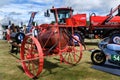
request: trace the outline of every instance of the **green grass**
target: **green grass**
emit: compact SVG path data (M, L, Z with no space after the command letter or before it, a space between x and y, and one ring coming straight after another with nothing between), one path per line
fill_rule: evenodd
M53 56L49 57L49 56L45 58L44 68L42 72L39 76L38 80L120 80L120 77L118 76L113 75L111 74L96 70L91 68L92 64L90 59L90 55L91 55L89 51L83 51L83 57L79 64L75 66L71 66L63 63L60 63L59 58L59 56ZM13 55L9 54L9 44L5 41L0 40L0 80L33 80L31 79L25 75L26 74L22 71L21 64L17 62L18 59L16 58L19 58L19 54L17 55L11 56ZM87 44L90 44L88 45L87 45L87 49L97 48L97 42L100 40L87 40ZM93 43L88 43L91 42Z

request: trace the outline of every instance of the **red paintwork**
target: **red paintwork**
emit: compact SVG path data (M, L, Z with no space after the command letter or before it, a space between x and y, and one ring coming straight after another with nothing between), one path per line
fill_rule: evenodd
M108 18L108 16L91 16L91 23L93 26L101 25L102 23L105 20ZM109 22L113 22L117 24L120 24L120 16L115 16ZM115 25L115 24L114 25ZM114 27L115 27L115 26Z
M109 21L112 22L116 22L120 23L120 16L115 16Z
M95 26L95 25L99 25L108 17L106 16L93 16L89 17L91 18L91 24Z
M80 26L78 27L82 26L86 26L87 25L86 20L86 14L75 14L77 15L73 15L71 18L67 18L66 21L66 25L75 27L78 26L76 27Z
M67 33L61 32L63 33L59 34L59 31L63 31L59 29L58 26L50 25L48 25L44 26L46 25L42 26L41 24L42 30L39 34L38 37L38 39L40 43L43 48L50 48L54 45L56 46L52 49L56 49L59 45L59 41L61 45L61 49L65 48L65 46L69 43L66 41L69 41L69 39L67 35L65 34Z

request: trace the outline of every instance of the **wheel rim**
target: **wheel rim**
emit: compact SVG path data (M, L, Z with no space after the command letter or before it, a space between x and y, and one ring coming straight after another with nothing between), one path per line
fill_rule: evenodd
M76 46L79 46L78 41L82 41L81 35L79 33L74 33L74 35L73 36L74 38L72 38L72 40ZM77 39L76 41L75 39ZM75 39L74 39L75 38ZM78 40L78 41L77 40Z
M112 42L116 44L120 44L120 34L114 34L111 38Z
M25 34L20 32L21 33L17 33L15 37L15 38L17 42L17 43L21 43L23 40L25 36Z
M79 43L78 42L79 46L75 46L74 41L73 43L74 45L72 45L68 46L66 50L61 53L61 56L62 60L61 58L62 62L64 62L68 64L75 65L76 64L81 60L82 56L82 45Z
M80 35L78 34L74 34L74 37L78 40L80 40ZM74 42L77 43L79 43L77 41L73 39Z
M37 77L41 72L43 68L43 53L40 45L37 39L33 37L27 36L26 36L22 43L20 55L21 55L22 66L26 74L27 75L31 78Z
M95 62L100 63L104 61L104 57L102 53L101 55L101 52L100 52L96 54L95 53L93 58Z

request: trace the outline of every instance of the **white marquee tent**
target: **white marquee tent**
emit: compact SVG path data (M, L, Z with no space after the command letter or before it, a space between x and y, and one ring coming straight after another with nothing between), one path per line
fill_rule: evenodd
M3 39L3 32L4 30L1 24L0 25L0 39Z

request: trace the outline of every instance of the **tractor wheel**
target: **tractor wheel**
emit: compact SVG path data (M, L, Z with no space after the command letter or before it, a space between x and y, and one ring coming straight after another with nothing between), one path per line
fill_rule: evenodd
M26 36L23 41L21 46L21 50L20 54L22 66L27 76L29 76L31 78L36 78L41 72L43 68L43 54L42 49L39 42L38 41L35 37L30 36Z
M77 39L82 42L84 42L84 35L79 31L75 31L73 36ZM79 45L77 41L73 39L74 42L76 46L80 46Z
M72 45L71 44L68 46L67 46L66 50L62 51L61 56L60 54L61 62L64 62L68 64L75 65L76 64L81 60L82 56L82 48L83 48L82 44L78 42L79 46L75 46L75 44L73 40ZM70 41L70 43L71 43L71 42Z
M102 51L98 50L97 50L93 52L92 51L91 57L91 61L92 59L93 64L98 65L103 65L104 64L106 60L106 56L105 55Z
M16 34L15 39L17 43L21 43L23 40L25 36L25 34L20 32Z
M120 33L115 33L110 36L110 40L109 43L120 44Z

